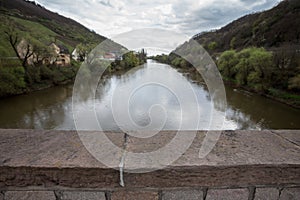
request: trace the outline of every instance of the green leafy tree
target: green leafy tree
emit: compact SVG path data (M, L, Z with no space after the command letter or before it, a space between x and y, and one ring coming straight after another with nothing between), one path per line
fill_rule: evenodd
M217 42L213 41L214 42L210 42L208 45L208 49L211 50L215 50L217 47Z
M248 83L248 84L252 85L256 88L254 89L262 90L266 90L271 86L272 80L272 73L274 70L272 59L272 54L271 52L267 52L265 49L261 48L252 48L250 53L249 62L250 67L251 71L247 79Z
M235 67L237 65L238 61L236 53L234 50L228 50L230 51L225 51L225 52L221 54L220 58L218 60L218 67L224 77L227 78L231 79L234 78L236 72Z
M235 48L236 41L236 37L233 37L230 42L230 48L233 49Z
M16 66L12 66L10 67L0 67L0 97L16 94L22 93L24 89L26 86L24 79L25 72L23 67L22 66L14 67Z
M92 49L93 49L95 45L91 44L87 44L85 45L81 43L76 46L76 50L78 54L79 58L80 61L84 61L87 57L87 56Z
M247 48L237 53L233 50L225 51L220 57L218 61L218 66L224 78L235 79L239 85L251 86L258 90L264 90L268 89L271 85L272 81L272 75L274 70L273 59L272 53L269 52L262 48Z
M132 52L129 52L123 55L123 62L125 62L125 68L131 68L137 66L139 63L139 61L138 57L133 53L135 52L130 51Z

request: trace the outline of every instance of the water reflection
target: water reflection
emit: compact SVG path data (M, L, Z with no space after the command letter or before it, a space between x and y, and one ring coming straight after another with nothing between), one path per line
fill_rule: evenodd
M122 106L128 104L128 109L132 122L143 128L154 129L161 126L165 129L169 130L184 129L208 129L210 118L213 109L209 94L200 81L191 80L191 79L167 65L150 62L142 67L133 71L123 74L114 75L103 80L99 83L96 94L95 108L98 119L103 129L108 130L130 129L132 125L125 123L116 125L115 118L121 119L126 118L128 113L122 110ZM12 97L0 100L0 128L19 128L52 129L68 130L75 129L72 110L72 85L67 86L61 86L29 94ZM227 118L223 129L300 129L300 110L299 110L260 96L228 87L226 87L227 99L228 101ZM153 77L164 79L173 85L177 90L173 92L160 85L149 85L138 89L132 94L129 102L125 101L122 95L126 95L126 91L137 86L140 80L149 80ZM189 100L190 91L182 89L184 81L188 81L191 85L191 90L195 91L197 102L196 104ZM76 107L90 107L90 109L94 109L93 101L88 98L89 91L86 91L88 97L77 103ZM193 119L198 108L200 115L200 119L199 123L195 125ZM185 103L181 103L176 95L182 95ZM214 126L214 130L221 127ZM86 119L86 123L89 123L89 119ZM85 92L85 87L81 89ZM186 111L182 111L183 106ZM91 123L91 127L95 126Z
M36 92L29 94L23 95L2 99L0 102L0 108L1 112L0 121L0 128L19 128L48 129L72 129L74 126L71 121L67 124L63 124L66 118L71 118L71 106L72 86L62 86L52 88L41 91Z

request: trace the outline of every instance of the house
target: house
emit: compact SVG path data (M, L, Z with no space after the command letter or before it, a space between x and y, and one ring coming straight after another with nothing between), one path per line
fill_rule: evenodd
M116 59L116 55L115 54L110 52L106 52L104 56L104 59L107 60L114 61Z
M122 60L123 60L122 54L118 51L114 51L113 53L114 53L116 57L115 56L115 60L121 61Z
M105 54L100 56L100 59L103 60L114 61L118 60L122 60L122 55L120 53L116 52L106 52Z
M27 64L32 65L39 63L50 65L66 66L70 65L70 55L69 51L65 46L53 43L52 42L49 46L49 50L45 51L36 49L30 44L25 40L23 39L17 46L17 50L19 55L21 59L25 59L27 53L32 54L27 60Z
M51 51L52 49L54 53L54 57L56 55L55 61L54 63L59 66L66 66L70 65L71 59L69 51L65 46L58 44L53 43L50 45ZM52 58L50 58L50 63L50 64L54 64L52 63Z
M78 52L77 48L75 48L72 53L71 56L72 54L72 59L76 60L77 61L81 61L81 58L79 53Z

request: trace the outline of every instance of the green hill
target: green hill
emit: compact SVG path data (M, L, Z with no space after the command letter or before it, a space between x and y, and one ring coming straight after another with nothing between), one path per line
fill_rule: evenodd
M33 2L21 0L0 0L0 18L1 22L0 27L1 34L0 35L0 57L7 56L13 56L14 53L10 46L5 34L2 32L12 29L21 36L21 37L39 45L48 45L52 42L56 42L65 45L71 52L79 43L95 46L107 38L99 35L73 20L52 12Z
M66 67L59 66L56 61L49 64L45 64L44 60L39 60L38 57L60 59L61 63L65 63L65 59L56 54L54 55L50 45L54 43L66 52L71 53L78 45L82 49L86 50L91 49L106 39L105 37L99 35L73 20L62 16L56 13L50 11L34 2L19 0L0 0L0 92L0 97L23 93L41 89L49 87L53 85L64 84L74 80L80 63L74 60L68 61ZM25 47L23 51L29 50L28 53L32 54L33 61L29 63L20 57L20 53L15 53L22 41ZM15 46L11 44L15 42Z
M216 62L225 82L252 91L256 92L296 107L300 107L300 14L300 0L285 0L280 2L277 6L269 10L248 15L236 20L222 28L217 30L196 34L191 41L196 41L204 47L210 54ZM154 57L157 61L168 63L179 68L185 68L193 72L192 65L175 53L178 52L190 52L187 57L195 57L189 41L181 45L169 55L162 55Z
M296 0L284 0L275 7L269 10L248 15L236 20L222 28L216 31L206 32L195 35L193 38L209 50L209 47L213 48L214 52L222 52L229 49L241 49L252 46L263 47L267 49L282 48L282 47L295 48L295 46L300 45L300 1ZM212 43L216 44L212 47Z

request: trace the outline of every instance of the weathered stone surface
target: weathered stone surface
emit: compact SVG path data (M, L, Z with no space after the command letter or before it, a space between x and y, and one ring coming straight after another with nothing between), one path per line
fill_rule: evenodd
M0 190L0 200L4 200L4 196L1 192Z
M247 189L209 189L207 193L207 195L206 200L248 200L249 194L249 190Z
M106 200L105 194L104 192L80 191L63 191L60 195L60 200Z
M53 191L8 191L6 192L5 193L5 200L56 200L56 199L55 195Z
M272 133L274 133L288 141L300 147L300 131L298 130L272 130Z
M158 200L158 192L144 191L115 191L117 192L113 192L111 196L111 200Z
M162 200L202 200L203 198L203 191L199 190L172 190L168 191L163 191L162 196Z
M53 130L49 131L37 130L18 130L0 129L0 166L27 167L65 168L101 168L106 169L107 167L93 157L82 143L76 131L57 131ZM117 145L123 144L124 138L124 133L114 133L108 132L110 140ZM95 132L83 132L91 135ZM114 166L118 168L118 165Z
M254 200L278 200L279 196L279 190L276 188L256 188L255 193L255 195Z
M205 158L201 159L199 157L199 150L202 145L203 137L204 132L198 132L197 136L189 149L179 160L172 164L172 166L218 166L259 165L280 165L293 164L300 165L300 157L298 156L300 152L300 148L289 142L275 135L270 131L223 131L219 139L213 149ZM300 131L295 131L292 135L299 135ZM207 134L217 134L213 131Z
M71 187L115 187L119 186L119 175L117 171L106 166L95 159L86 149L83 145L79 137L75 131L56 131L26 130L18 130L0 129L0 187L9 186L16 186L20 187L27 186L34 186L38 185L53 186L57 185ZM109 138L116 144L123 144L124 134L120 133L109 133ZM119 163L115 166L118 168Z
M148 156L142 161L137 157L132 159L126 153L124 166L126 170L138 170L141 162L150 162L146 166L149 171L157 169L151 167L151 163L159 162L166 168L148 173L136 174L124 173L125 186L130 188L149 187L163 188L176 187L207 187L269 185L275 185L279 183L284 186L290 184L300 184L300 148L290 138L298 138L299 131L289 132L289 141L278 134L284 135L284 131L275 133L270 131L223 131L216 145L206 157L199 159L199 150L205 137L206 132L198 131L190 148L176 161L168 166L162 161L169 156L168 152L157 154L156 160ZM0 187L15 186L60 186L80 188L119 188L119 171L106 166L98 161L88 152L75 131L48 131L26 130L6 130L0 129ZM129 136L125 145L124 133L107 133L108 138L119 147L126 146L128 151L138 153L152 152L161 148L172 141L176 133L169 131L165 131L149 139L141 139ZM119 169L119 160L123 154L116 152L118 162L113 166ZM194 134L189 131L184 131L183 135ZM95 132L86 132L87 135L98 134ZM208 134L221 133L219 132L209 132ZM108 155L111 150L107 149ZM96 140L91 142L97 144Z
M203 143L206 132L198 131L196 136L192 144L188 150L182 154L182 157L173 163L169 163L171 167L180 166L226 166L249 165L266 165L271 164L273 165L300 164L300 159L299 157L300 149L290 142L279 137L270 131L226 131L222 132L221 136L212 150L205 158L199 158L199 150ZM164 131L157 136L145 139L133 137L129 137L128 141L127 150L136 153L141 153L152 152L162 148L173 140L177 132L168 131ZM175 152L166 152L160 151L156 157L149 157L148 160L143 160L143 162L148 162L150 167L152 163L161 163ZM127 155L125 161L126 169L130 170L135 168L135 164L139 166L140 157ZM186 140L182 139L182 144L189 141L189 139L194 132L188 131L182 131L183 135L186 135ZM216 135L220 133L216 131L207 132L207 135ZM300 135L300 131L295 131L290 135Z
M57 187L57 186L79 188L110 188L119 187L119 172L115 170L111 169L85 168L62 168L64 169L56 168L35 168L25 167L27 168L20 167L16 168L8 167L0 167L0 188L9 186L14 187L36 186Z
M286 188L282 190L279 200L299 200L300 198L300 187L296 188Z
M199 151L206 133L199 131L191 146L179 159L166 168L146 174L126 174L125 179L125 184L134 187L181 187L190 186L197 187L201 186L206 187L233 186L239 185L242 186L277 184L300 183L300 148L268 131L224 131L213 150L204 158L199 158ZM128 141L128 150L135 152L144 152L152 151L164 144L166 140L171 141L174 135L157 138L145 139L131 138ZM138 157L129 157L126 155L125 169L131 171L136 171L133 164L141 162ZM161 160L149 157L145 162L152 164ZM169 156L161 153L163 160ZM213 134L217 132L211 132L207 134ZM293 133L297 135L299 131Z

